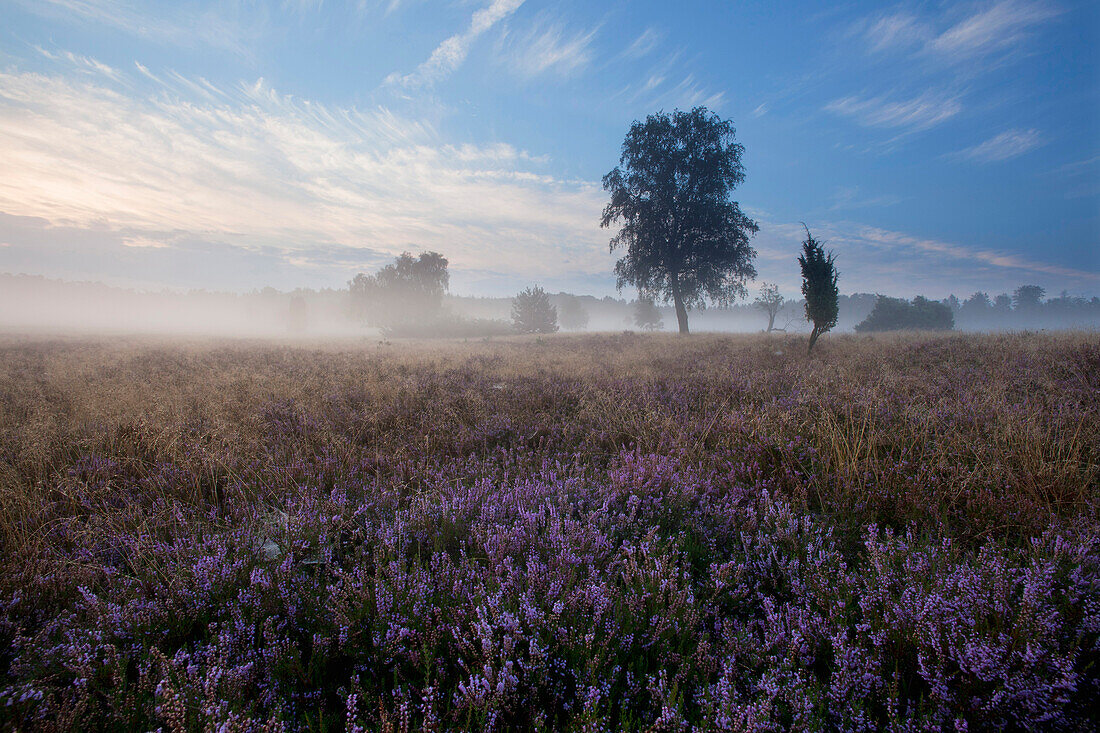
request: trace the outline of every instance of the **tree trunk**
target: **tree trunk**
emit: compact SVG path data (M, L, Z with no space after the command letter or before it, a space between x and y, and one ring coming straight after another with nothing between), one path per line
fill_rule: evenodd
M776 312L769 312L769 321L767 329L767 333L773 332L774 327L774 321L776 316Z
M820 334L818 327L815 325L811 333L810 337L808 350L808 354L812 353L813 347Z
M678 283L675 279L673 282L673 295L675 308L680 334L685 335L689 333L687 315Z

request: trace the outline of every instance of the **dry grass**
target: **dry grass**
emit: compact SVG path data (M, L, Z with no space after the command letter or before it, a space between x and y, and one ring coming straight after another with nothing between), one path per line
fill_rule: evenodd
M487 342L347 342L304 344L226 341L4 339L0 344L0 526L7 549L27 541L28 521L45 502L71 502L63 475L82 455L106 456L140 472L165 463L180 467L185 481L164 489L196 504L225 502L224 488L251 483L255 498L278 490L289 477L244 468L270 453L266 406L282 404L317 423L284 448L302 455L325 448L350 463L369 456L388 466L399 457L444 455L459 450L455 437L506 416L517 430L506 440L557 453L632 445L645 452L674 448L702 462L717 447L729 452L762 440L779 447L803 439L818 456L801 491L817 510L905 522L922 517L970 518L984 531L1007 524L1034 531L1051 517L1092 517L1097 504L1099 428L1096 367L1098 347L1092 334L968 336L843 336L827 339L810 359L798 337L621 335L511 338ZM794 466L800 459L780 449L776 460Z

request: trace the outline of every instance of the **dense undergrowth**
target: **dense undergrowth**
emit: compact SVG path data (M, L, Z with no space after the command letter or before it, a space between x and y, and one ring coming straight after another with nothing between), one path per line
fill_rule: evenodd
M809 360L798 338L623 335L441 345L377 344L319 346L107 340L0 340L0 725L6 729L193 730L653 730L1087 728L1100 685L1100 348L1093 335L830 337Z

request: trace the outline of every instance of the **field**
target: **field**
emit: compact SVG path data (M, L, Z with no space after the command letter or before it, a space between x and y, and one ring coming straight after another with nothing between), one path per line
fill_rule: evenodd
M1100 350L1095 334L883 337L826 336L808 359L802 337L621 334L427 345L366 341L309 345L230 341L0 339L0 728L23 730L679 730L1088 729L1100 685Z

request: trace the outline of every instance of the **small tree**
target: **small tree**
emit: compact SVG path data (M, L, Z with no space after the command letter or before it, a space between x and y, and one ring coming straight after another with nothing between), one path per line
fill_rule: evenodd
M836 325L838 316L838 291L837 282L838 274L834 266L835 254L825 252L804 224L808 238L802 243L802 254L799 258L803 279L802 292L805 299L805 309L806 319L813 324L807 353L812 353L812 349L820 335L827 332Z
M634 309L634 323L639 327L647 331L654 331L663 328L663 320L659 311L653 299L641 297L635 302Z
M522 333L551 333L558 330L557 321L557 310L551 303L548 295L539 285L525 289L512 299L512 317L514 329Z
M754 301L754 305L765 312L768 317L768 322L767 333L775 330L774 326L775 318L785 302L784 298L779 292L777 285L769 283L763 283L760 294Z
M559 318L561 325L565 328L571 330L584 330L587 326L589 322L589 315L578 296L567 295L561 303Z

